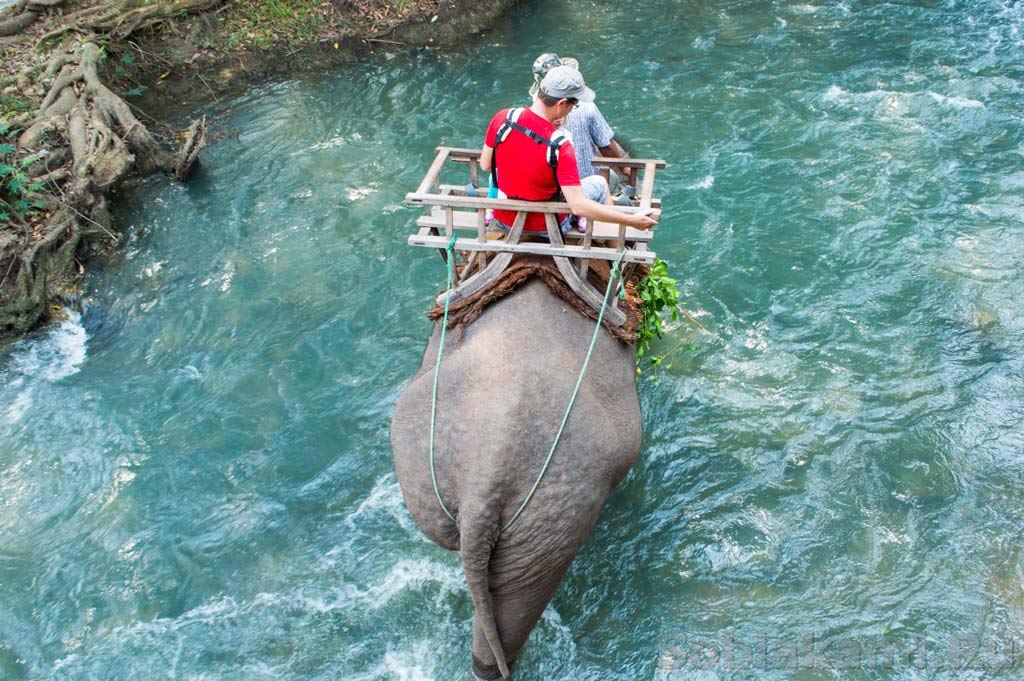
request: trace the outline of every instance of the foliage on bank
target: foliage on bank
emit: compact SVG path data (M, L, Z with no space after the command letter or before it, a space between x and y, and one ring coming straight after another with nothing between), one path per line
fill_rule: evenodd
M511 6L513 0L317 0L19 0L0 12L0 252L0 340L21 334L46 317L54 300L73 290L83 270L81 250L117 242L110 221L107 196L124 178L161 171L180 177L187 175L203 144L205 128L190 128L176 155L168 145L180 143L184 131L171 130L139 110L140 95L167 104L175 77L191 105L245 82L248 74L286 73L301 60L324 64L323 55L340 55L362 46L381 44L427 44L450 41L477 31ZM175 97L175 104L185 104L185 97ZM164 91L164 100L152 95Z

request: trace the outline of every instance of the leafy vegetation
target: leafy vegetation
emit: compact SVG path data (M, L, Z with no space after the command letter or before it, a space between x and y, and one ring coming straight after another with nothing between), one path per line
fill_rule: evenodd
M677 281L669 276L667 264L658 258L651 267L648 276L638 285L638 292L642 302L642 320L637 329L637 356L638 360L648 352L655 338L662 339L664 330L661 312L671 310L671 321L677 321L679 317L678 302L680 293L676 285Z
M332 23L333 5L329 2L296 3L288 0L241 0L233 4L231 12L217 19L222 23L220 41L209 41L206 46L219 51L229 52L247 48L268 48L278 45L292 46L315 44L326 26Z
M37 156L17 157L15 147L11 142L20 129L14 129L6 122L0 121L0 223L5 223L13 219L22 222L33 216L42 205L37 199L33 198L33 194L40 191L44 186L40 183L32 183L24 172L37 158Z

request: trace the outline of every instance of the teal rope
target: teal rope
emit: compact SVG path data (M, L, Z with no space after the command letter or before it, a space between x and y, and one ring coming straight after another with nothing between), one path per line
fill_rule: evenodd
M570 400L544 465L533 486L519 508L510 520L502 527L501 532L508 530L526 507L532 498L547 470L563 431L576 398L591 357L601 326L604 314L615 279L620 275L620 264L625 254L624 249L612 267L607 287L592 338L582 367ZM619 296L625 298L625 286Z
M449 303L453 278L454 248L457 236L453 235L446 248L447 254L447 288L445 296L445 304L442 328L434 374L431 414L429 449L429 456L431 475L436 497L443 511L451 520L456 521L455 517L446 506L441 497L437 482L434 460L434 441L438 378L446 333L449 309Z

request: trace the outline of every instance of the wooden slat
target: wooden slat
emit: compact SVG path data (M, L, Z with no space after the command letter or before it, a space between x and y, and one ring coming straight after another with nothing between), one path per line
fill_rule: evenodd
M437 149L447 149L450 158L454 161L465 162L470 160L479 158L482 150L478 148L441 147Z
M580 280L577 272L567 257L553 257L556 266L570 287L596 311L600 310L604 301L603 292L599 292L586 281ZM619 326L625 323L626 317L624 313L617 305L617 297L612 297L605 309L604 317L612 324Z
M581 246L565 245L558 247L542 242L528 242L511 244L501 240L488 240L484 245L472 238L460 238L456 240L455 249L466 251L487 251L501 254L524 253L572 258L583 258L609 260L615 261L619 256L620 251L614 248L595 247L585 250ZM444 248L449 241L443 237L429 234L429 229L425 228L408 237L408 245L432 248ZM637 262L651 265L656 257L655 252L649 250L627 249L623 262Z
M618 231L618 225L599 221L588 220L588 229L592 234L592 239L603 240L617 239ZM476 231L479 237L479 225L477 221L477 213L469 213L465 211L455 211L453 215L455 230ZM445 226L443 214L435 207L434 212L429 215L418 218L416 225L423 227L432 227L439 230ZM642 242L651 241L654 235L652 230L642 230L626 227L626 242ZM573 240L578 240L584 237L578 232L570 232L567 237Z
M436 156L432 164L415 192L417 194L421 194L426 192L430 186L436 184L441 170L449 154L449 150L444 147L440 147Z
M549 242L552 246L560 248L564 246L561 230L555 215L551 214L545 214L545 225Z
M594 221L587 219L587 226L583 238L583 243L582 247L584 251L590 250L592 242L595 226ZM589 267L589 259L582 258L580 259L579 270L580 276L585 282L587 279L587 275Z
M596 310L600 310L604 299L602 293L598 291L587 281L582 279L568 257L555 256L553 259L564 280L576 294ZM555 215L545 214L545 220L550 246L556 249L564 250L561 231ZM605 318L614 325L622 325L626 319L613 300L605 307Z
M465 196L465 185L445 184L440 184L438 193L444 195L448 195ZM661 207L661 198L652 198L652 207L660 209Z
M514 255L513 250L496 254L489 264L479 273L463 281L461 285L449 293L451 302L456 302L472 295L496 279L506 268ZM507 237L509 247L517 247L525 224L526 213L520 212L517 216L512 229ZM456 242L455 248L459 250L482 250L477 242L469 239L461 240L471 244L478 248L467 248ZM444 304L445 294L442 294L435 299L438 304ZM430 245L413 243L414 236L410 236L409 241L410 245ZM427 237L428 240L436 239L441 237Z
M417 192L408 194L405 198L406 203L417 205L451 206L457 208L477 208L532 212L537 213L571 213L568 204L563 202L538 202L504 199L494 199L479 197L445 195ZM625 214L632 214L641 210L635 207L608 206Z
M655 161L648 161L645 166L643 183L640 194L640 209L651 208L652 197L654 188L655 174Z
M478 209L475 213L476 221L476 225L478 240L482 243L486 241L486 211L482 209ZM460 215L464 215L464 213L460 213Z
M634 159L625 159L610 157L596 157L592 159L592 165L615 168L643 168L649 163L654 163L656 168L661 169L667 167L666 161L660 160Z

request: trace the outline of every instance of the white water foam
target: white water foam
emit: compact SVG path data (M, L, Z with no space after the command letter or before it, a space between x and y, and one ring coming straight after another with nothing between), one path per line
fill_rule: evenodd
M431 662L436 660L437 641L420 640L413 643L411 647L399 650L389 649L385 652L382 662L373 670L355 677L350 677L351 681L432 681L438 677L434 667Z
M457 567L426 560L402 560L393 566L389 573L377 584L364 591L351 587L347 591L347 596L362 603L372 611L386 606L394 597L408 590L416 590L430 583L435 597L435 603L440 604L448 595L464 592L465 583L462 571Z
M955 108L986 108L984 103L980 101L959 96L945 96L929 90L927 94L935 101L939 103L951 106Z
M418 538L423 538L422 534L415 525L404 504L400 486L394 473L388 473L378 479L370 493L345 520L346 525L354 529L362 523L373 520L374 516L381 514L388 516L412 536Z
M81 315L76 311L66 311L67 316L65 320L50 328L44 338L22 341L10 357L10 365L13 374L53 382L66 378L79 372L87 354L87 333L81 321Z
M715 179L714 175L708 175L699 182L690 185L686 188L690 190L703 189L709 189L714 186Z

